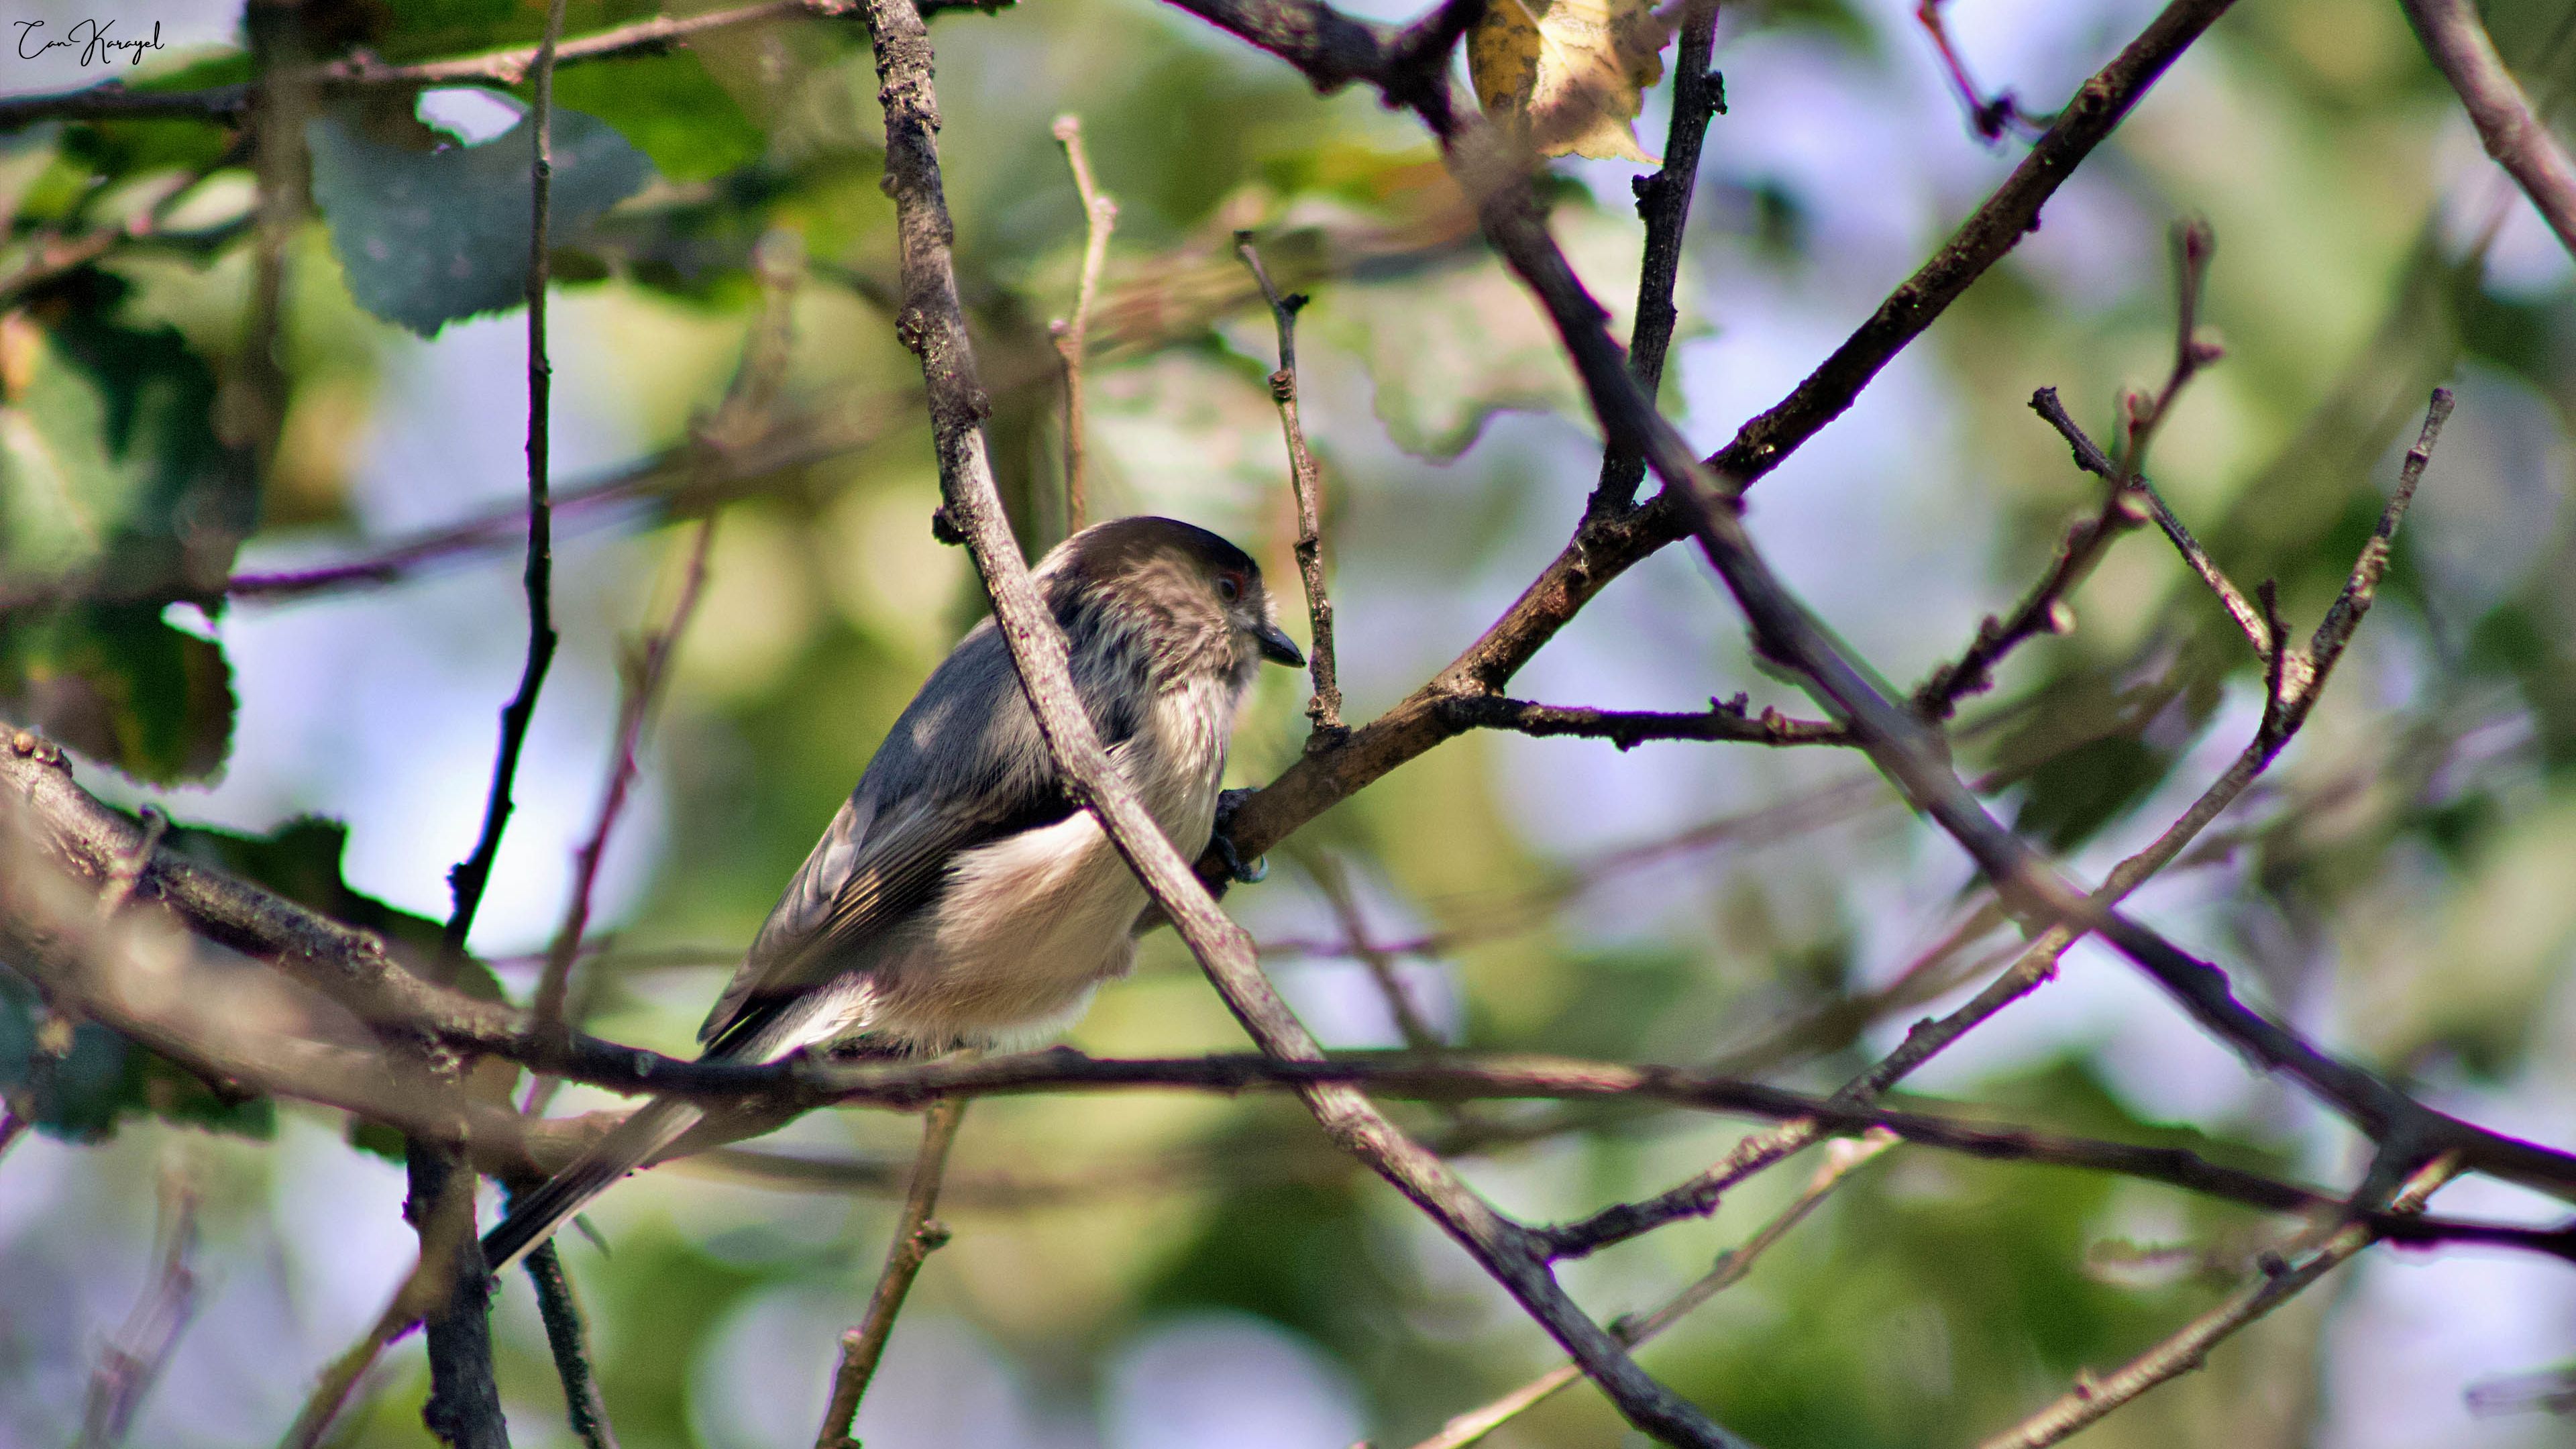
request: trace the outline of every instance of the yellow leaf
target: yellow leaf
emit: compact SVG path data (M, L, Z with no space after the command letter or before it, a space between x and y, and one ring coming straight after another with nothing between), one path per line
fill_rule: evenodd
M1651 11L1647 0L1492 0L1468 38L1469 69L1479 101L1493 122L1543 156L1574 155L1657 164L1637 143L1631 126L1641 107L1643 90L1662 76L1660 52L1672 32L1672 21Z

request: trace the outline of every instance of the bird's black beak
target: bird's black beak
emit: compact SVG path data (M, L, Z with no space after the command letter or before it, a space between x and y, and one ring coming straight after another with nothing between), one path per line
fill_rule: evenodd
M1306 661L1301 651L1291 638L1274 623L1263 622L1250 631L1258 642L1261 655L1269 661L1292 667L1302 667Z

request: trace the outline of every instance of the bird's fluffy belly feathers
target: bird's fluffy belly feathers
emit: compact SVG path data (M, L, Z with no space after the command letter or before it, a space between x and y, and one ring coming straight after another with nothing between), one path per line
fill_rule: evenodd
M960 855L947 882L937 935L913 940L899 955L868 970L860 1000L848 1002L847 1028L897 1038L934 1050L959 1042L1012 1047L1044 1039L1071 1023L1101 981L1123 974L1133 962L1133 926L1147 895L1092 814L1086 811ZM1215 799L1236 702L1223 680L1159 694L1139 735L1110 751L1149 812L1185 857L1196 857L1212 834ZM1140 760L1160 766L1138 778Z

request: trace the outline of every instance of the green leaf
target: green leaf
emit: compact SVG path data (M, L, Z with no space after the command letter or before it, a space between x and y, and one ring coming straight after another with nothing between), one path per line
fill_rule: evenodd
M383 937L398 952L428 963L444 957L442 922L390 906L347 885L341 869L349 828L339 821L307 816L288 821L267 835L255 836L202 827L176 827L165 834L165 848L250 881L311 910ZM481 963L465 958L445 980L475 998L494 1002L504 998L499 983Z
M95 272L76 274L0 323L0 577L12 592L69 599L59 608L19 612L0 633L0 712L130 774L159 782L204 777L222 764L234 713L228 671L218 646L165 624L159 600L212 588L229 573L235 549L257 514L256 478L245 451L225 445L212 430L217 392L212 374L173 328L134 329L113 321L123 284Z
M219 645L165 623L159 604L82 604L31 620L0 635L0 712L139 779L160 783L207 777L219 768L227 754L236 706L229 668Z
M100 273L82 271L0 324L0 568L16 583L93 567L128 594L156 584L214 585L229 572L235 547L257 518L256 480L246 454L215 435L216 380L174 327L135 329L113 321L125 284Z
M380 140L364 124L364 112L344 105L307 122L316 203L323 212L352 294L366 310L427 337L451 320L516 306L524 296L532 216L531 150L525 122L486 143L422 151ZM553 176L548 232L549 244L559 245L649 180L651 164L608 123L584 113L557 108L552 123Z
M758 159L767 147L767 136L712 77L695 51L566 69L554 79L558 117L566 106L608 122L644 154L661 174L675 181L706 180Z
M1376 411L1399 448L1437 462L1454 458L1474 442L1488 418L1504 410L1556 412L1591 427L1589 409L1550 323L1526 291L1491 254L1478 249L1456 263L1383 271L1364 282L1319 287L1300 329L1357 354L1374 381ZM1551 221L1556 238L1596 296L1614 306L1616 335L1626 334L1640 267L1637 226L1584 203L1559 205ZM1686 299L1683 315L1698 315Z

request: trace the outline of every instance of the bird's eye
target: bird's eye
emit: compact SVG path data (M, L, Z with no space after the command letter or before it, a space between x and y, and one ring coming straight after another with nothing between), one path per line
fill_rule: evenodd
M1241 583L1237 577L1229 574L1220 576L1217 581L1217 590L1222 600L1230 604L1237 600L1241 591Z

